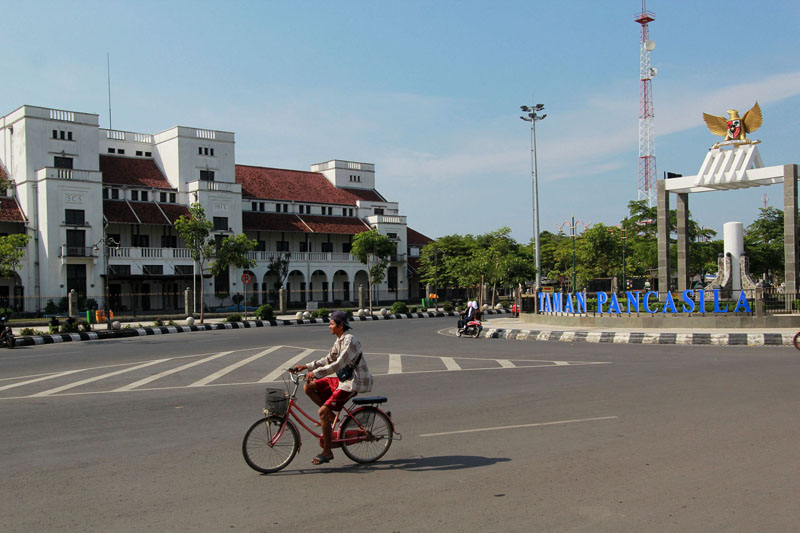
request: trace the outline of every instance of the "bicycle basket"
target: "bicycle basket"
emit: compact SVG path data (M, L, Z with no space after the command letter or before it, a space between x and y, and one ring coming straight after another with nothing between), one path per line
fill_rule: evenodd
M270 414L280 416L285 416L288 408L288 404L289 400L285 391L280 389L270 388L266 388L266 408Z

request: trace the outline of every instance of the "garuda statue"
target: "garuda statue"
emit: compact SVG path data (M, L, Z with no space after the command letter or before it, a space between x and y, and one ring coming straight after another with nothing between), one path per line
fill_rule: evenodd
M753 142L747 139L746 134L751 133L758 129L762 124L762 114L758 102L740 118L738 110L731 109L726 112L730 115L728 119L703 113L704 120L710 132L716 135L723 136L725 141L744 141L748 143ZM717 143L714 147L716 148L721 143Z

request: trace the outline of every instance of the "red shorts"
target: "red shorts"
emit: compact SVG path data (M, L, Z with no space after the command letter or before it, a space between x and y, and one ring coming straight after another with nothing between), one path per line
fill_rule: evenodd
M324 400L324 405L336 413L341 410L349 399L356 395L356 392L338 389L339 381L337 377L329 376L314 381L316 389L320 396Z

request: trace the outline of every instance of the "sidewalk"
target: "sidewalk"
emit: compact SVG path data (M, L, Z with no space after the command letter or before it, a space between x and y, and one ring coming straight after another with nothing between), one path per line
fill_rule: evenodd
M579 327L557 326L528 322L512 317L492 317L483 321L484 333L487 338L547 341L576 342L651 344L776 346L793 346L793 339L798 330L793 328L771 328L767 331L741 328L707 328L702 330L686 328L637 328Z

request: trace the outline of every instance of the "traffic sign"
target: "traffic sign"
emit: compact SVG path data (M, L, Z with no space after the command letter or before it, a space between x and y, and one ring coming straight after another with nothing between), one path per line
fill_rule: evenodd
M246 285L251 283L253 280L253 276L248 272L244 272L241 277L241 279L242 283Z

